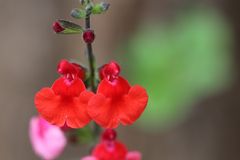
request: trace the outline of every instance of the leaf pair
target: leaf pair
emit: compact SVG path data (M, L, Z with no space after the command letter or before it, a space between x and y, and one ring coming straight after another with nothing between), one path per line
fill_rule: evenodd
M79 19L86 18L88 15L93 14L101 14L107 11L110 5L109 3L102 2L97 4L90 3L83 9L76 8L72 10L71 15L74 18Z

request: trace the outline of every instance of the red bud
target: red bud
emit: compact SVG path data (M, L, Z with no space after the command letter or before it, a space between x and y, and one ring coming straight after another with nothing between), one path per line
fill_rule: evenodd
M115 141L117 137L117 132L115 130L111 129L107 129L103 132L102 136L102 140L109 141Z
M95 34L94 34L93 30L86 30L83 34L83 40L87 43L92 43L93 42L95 38Z
M52 26L54 31L57 33L59 33L65 30L57 20L56 22L54 22Z

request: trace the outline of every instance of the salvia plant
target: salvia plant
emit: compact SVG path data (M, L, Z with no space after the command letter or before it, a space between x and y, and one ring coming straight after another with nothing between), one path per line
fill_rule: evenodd
M127 80L120 75L121 67L117 62L113 61L96 68L92 45L95 39L95 35L90 22L91 15L101 14L107 11L110 5L104 2L99 3L95 3L91 0L80 0L80 8L73 9L71 13L71 17L85 21L85 28L79 25L65 20L58 20L53 23L53 30L58 34L80 34L86 44L86 53L89 64L88 69L79 64L62 58L57 66L57 71L60 75L58 79L53 83L51 87L45 87L36 93L34 101L39 115L32 118L30 122L29 134L33 149L38 156L44 160L54 160L59 156L68 142L76 143L83 142L91 144L94 142L94 146L86 157L81 158L81 160L141 160L141 153L137 151L129 151L124 144L117 139L117 133L114 129L121 125L131 125L139 118L145 109L148 101L148 96L146 90L139 85L131 86Z

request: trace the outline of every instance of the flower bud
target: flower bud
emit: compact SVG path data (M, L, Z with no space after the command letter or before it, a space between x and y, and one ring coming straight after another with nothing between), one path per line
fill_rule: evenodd
M115 141L117 137L117 132L115 130L111 129L107 129L103 132L102 136L102 140L109 141Z
M52 26L54 31L57 33L59 33L65 30L57 20L56 22L54 22Z
M77 24L74 23L69 21L63 20L58 20L54 22L52 26L54 31L59 34L78 34L83 32L83 28Z
M83 34L83 39L86 43L90 44L91 42L92 44L95 39L95 35L93 31L94 30L88 30L90 29L86 30Z

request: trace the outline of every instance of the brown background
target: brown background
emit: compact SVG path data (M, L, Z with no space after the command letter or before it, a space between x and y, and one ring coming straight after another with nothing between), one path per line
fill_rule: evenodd
M158 21L170 18L175 16L177 10L183 9L194 4L204 4L212 6L220 10L231 25L234 33L234 61L236 77L235 84L223 93L210 97L193 107L191 115L181 124L167 131L156 133L151 133L145 132L135 127L120 128L120 134L122 139L126 142L130 149L138 149L144 152L144 160L235 160L240 159L240 85L239 81L240 61L239 57L240 29L240 5L238 0L137 0L108 0L111 4L111 9L106 15L99 17L93 19L93 25L97 34L97 39L94 45L95 51L99 63L105 62L108 58L103 55L113 53L117 46L137 28L141 22L153 20ZM68 18L68 12L78 4L77 0L0 0L0 96L0 160L29 160L38 159L34 154L31 149L28 138L28 122L31 116L37 113L34 108L33 98L36 91L43 86L50 85L57 76L55 72L55 65L60 58L68 57L72 58L83 59L83 49L81 37L56 36L51 30L51 23L58 18ZM86 147L79 147L69 146L60 159L79 159L82 155L86 154Z

